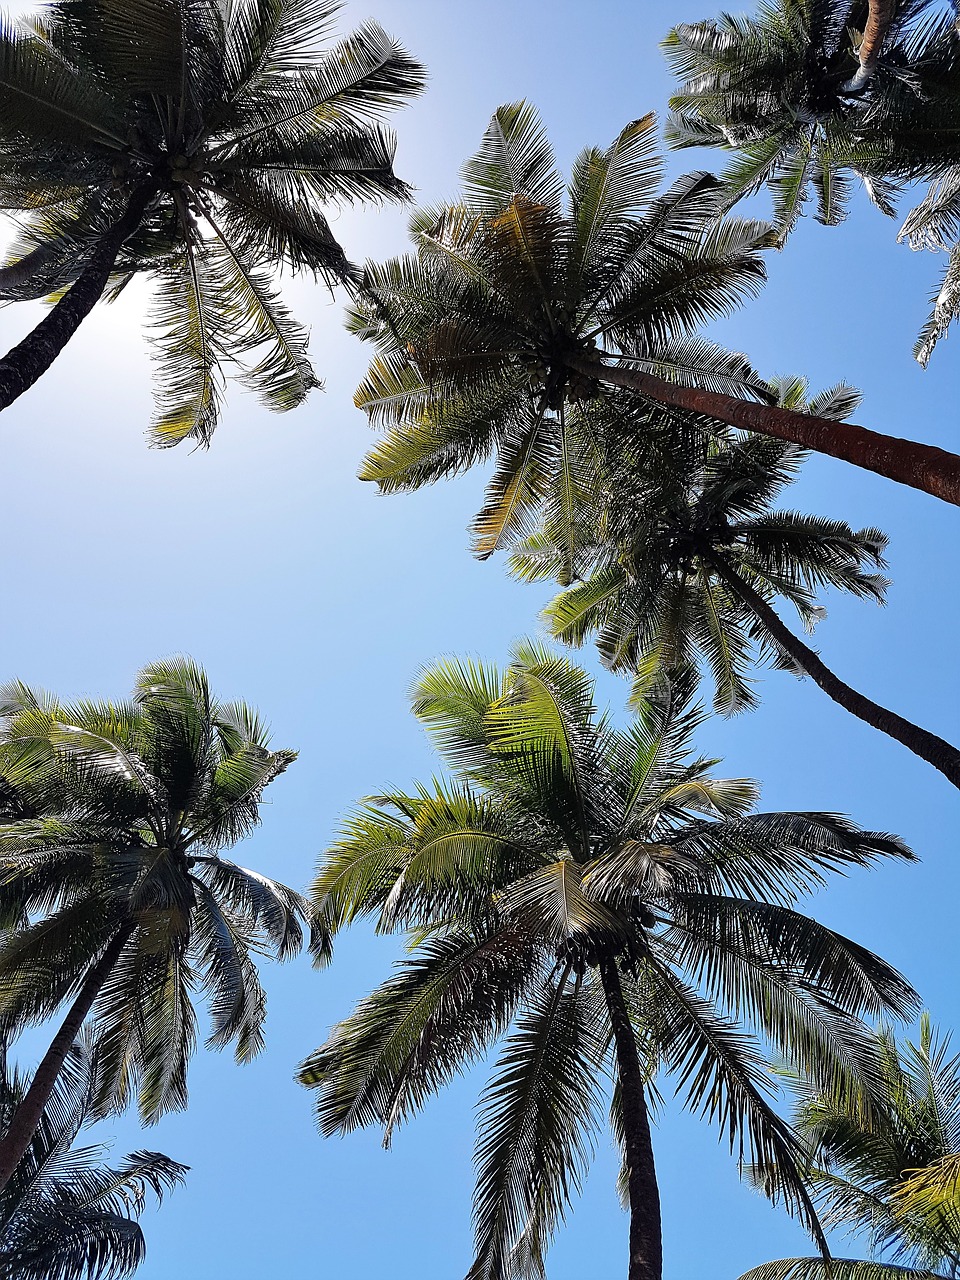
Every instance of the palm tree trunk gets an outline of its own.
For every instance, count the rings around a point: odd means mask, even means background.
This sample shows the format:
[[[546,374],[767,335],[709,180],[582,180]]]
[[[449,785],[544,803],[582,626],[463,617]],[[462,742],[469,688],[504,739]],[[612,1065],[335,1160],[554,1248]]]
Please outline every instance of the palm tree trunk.
[[[0,359],[0,411],[6,408],[35,383],[50,366],[102,295],[123,243],[139,226],[147,205],[154,194],[154,187],[146,185],[134,191],[123,214],[103,236],[75,283],[27,337]]]
[[[801,641],[783,622],[775,611],[753,587],[719,557],[705,554],[703,557],[722,580],[760,620],[779,646],[836,702],[861,720],[896,740],[940,771],[955,787],[960,788],[960,751],[950,743],[869,699],[845,683],[824,664],[815,651]]]
[[[644,1088],[643,1074],[615,959],[606,955],[599,960],[599,971],[613,1030],[624,1127],[630,1210],[630,1224],[628,1280],[662,1280],[662,1236],[660,1202]]]
[[[634,368],[604,363],[599,357],[584,354],[568,356],[569,366],[586,377],[637,392],[655,402],[708,416],[735,427],[772,436],[853,464],[960,506],[960,456],[938,448],[878,433],[859,426],[773,406],[759,404],[712,391],[681,386]]]
[[[863,89],[874,75],[885,36],[896,9],[896,0],[869,0],[868,18],[858,52],[860,65],[854,77],[844,85],[844,89],[850,92],[857,92]]]
[[[87,1015],[135,928],[134,923],[127,923],[111,940],[97,962],[87,974],[72,1006],[35,1072],[28,1090],[14,1113],[8,1130],[0,1142],[0,1192],[5,1187],[32,1139],[68,1053],[75,1040]]]
[[[11,295],[10,300],[16,301],[23,300],[18,293],[20,286],[26,283],[46,265],[58,257],[62,247],[51,242],[37,247],[17,261],[5,267],[0,267],[0,300],[5,300]],[[42,292],[33,296],[43,296]]]

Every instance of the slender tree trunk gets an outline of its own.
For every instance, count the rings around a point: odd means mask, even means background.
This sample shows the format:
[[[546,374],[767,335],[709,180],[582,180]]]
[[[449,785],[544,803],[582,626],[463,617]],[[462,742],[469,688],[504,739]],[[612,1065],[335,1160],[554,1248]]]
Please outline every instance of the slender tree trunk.
[[[6,408],[38,380],[50,366],[102,295],[123,243],[139,226],[148,203],[154,193],[153,187],[145,186],[134,191],[122,216],[104,235],[75,282],[64,296],[24,339],[0,359],[0,411]]]
[[[111,940],[97,962],[87,974],[75,1000],[33,1076],[30,1086],[14,1113],[8,1130],[0,1142],[0,1192],[6,1186],[32,1139],[68,1053],[76,1038],[87,1015],[135,928],[132,923],[124,926]]]
[[[644,1082],[633,1029],[628,1014],[616,962],[613,958],[605,957],[599,961],[599,971],[613,1030],[624,1127],[630,1210],[630,1227],[628,1280],[662,1280],[662,1236],[660,1202],[644,1088]]]
[[[725,583],[761,621],[780,647],[836,702],[861,720],[896,740],[940,771],[954,786],[960,788],[960,751],[950,743],[869,699],[845,683],[824,664],[815,651],[800,640],[783,622],[775,611],[757,591],[719,557],[704,555],[705,559]]]
[[[0,300],[4,300],[12,293],[12,300],[23,300],[17,296],[20,286],[28,282],[50,262],[58,257],[61,246],[48,243],[39,246],[11,265],[0,268]],[[32,296],[43,296],[43,291]]]
[[[860,65],[855,76],[843,86],[847,91],[857,92],[864,88],[875,72],[886,33],[895,13],[897,0],[869,0],[868,18],[858,52]]]
[[[731,426],[779,438],[853,464],[960,506],[960,456],[938,448],[878,433],[862,427],[783,408],[759,404],[712,391],[680,386],[638,369],[605,363],[601,358],[584,355],[568,357],[571,368],[587,377],[636,392],[658,403],[710,416]]]

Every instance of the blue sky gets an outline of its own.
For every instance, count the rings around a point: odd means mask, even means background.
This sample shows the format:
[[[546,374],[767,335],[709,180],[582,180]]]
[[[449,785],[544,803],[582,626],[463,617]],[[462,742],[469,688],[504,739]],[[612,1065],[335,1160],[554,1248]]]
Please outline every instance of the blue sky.
[[[262,828],[237,854],[238,860],[302,887],[342,815],[365,793],[430,775],[437,765],[407,709],[406,692],[420,665],[444,653],[472,653],[502,662],[514,638],[535,632],[547,591],[509,583],[499,564],[471,560],[464,527],[479,501],[480,477],[471,476],[407,497],[383,498],[354,478],[370,432],[351,400],[370,353],[341,330],[341,305],[320,288],[294,281],[288,296],[312,329],[312,351],[327,388],[294,414],[273,417],[235,389],[210,452],[149,451],[143,438],[150,411],[149,366],[141,330],[144,295],[135,291],[93,316],[44,380],[0,420],[4,515],[0,525],[6,621],[0,634],[0,675],[51,687],[64,696],[125,694],[139,665],[179,650],[204,663],[218,692],[254,702],[273,726],[275,745],[300,749],[300,760],[271,790]],[[321,1142],[312,1126],[310,1097],[292,1082],[295,1065],[388,969],[395,945],[359,930],[341,942],[333,969],[316,975],[305,961],[262,968],[270,1005],[267,1052],[248,1068],[201,1050],[192,1065],[190,1110],[142,1134],[129,1116],[110,1124],[119,1151],[155,1147],[193,1167],[186,1186],[144,1219],[149,1249],[142,1280],[391,1275],[443,1280],[465,1273],[470,1259],[472,1111],[482,1072],[452,1086],[383,1152],[374,1133]],[[430,68],[429,92],[398,119],[398,170],[428,203],[456,192],[458,172],[497,104],[526,96],[540,107],[564,169],[582,145],[609,142],[628,120],[665,105],[670,83],[656,45],[671,24],[713,12],[706,0],[449,5],[436,0],[347,3],[340,29],[374,15]],[[906,838],[924,862],[839,880],[810,910],[903,968],[944,1027],[960,1024],[955,967],[958,795],[929,767],[843,713],[810,683],[771,671],[757,714],[704,726],[701,747],[725,758],[725,772],[761,779],[764,808],[834,809]],[[806,218],[782,254],[769,258],[770,283],[761,298],[715,331],[767,373],[804,373],[816,388],[844,380],[864,388],[861,423],[952,448],[957,446],[957,336],[945,343],[925,374],[909,358],[938,264],[895,244],[895,227],[860,200],[847,224],[831,231]],[[843,677],[917,722],[956,740],[958,726],[956,510],[834,461],[814,460],[786,500],[793,506],[883,527],[891,538],[889,607],[832,599],[816,640],[822,656]],[[676,1280],[731,1280],[761,1260],[808,1250],[800,1231],[739,1182],[735,1165],[707,1127],[669,1108],[654,1136],[664,1203],[666,1274]],[[592,1177],[549,1259],[550,1280],[582,1280],[625,1273],[627,1223],[615,1200],[613,1151],[602,1141]],[[353,258],[403,251],[405,213],[341,213],[333,226]],[[0,311],[0,341],[9,347],[32,321],[30,307]],[[602,675],[600,699],[622,708],[625,685]],[[675,173],[695,166],[690,154],[672,158]]]

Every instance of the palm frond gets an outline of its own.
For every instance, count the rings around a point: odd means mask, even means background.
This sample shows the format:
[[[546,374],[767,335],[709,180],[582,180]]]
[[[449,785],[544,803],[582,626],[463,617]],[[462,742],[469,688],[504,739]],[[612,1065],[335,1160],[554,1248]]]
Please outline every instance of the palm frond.
[[[486,215],[498,215],[519,197],[533,205],[541,205],[553,211],[558,210],[563,188],[562,178],[556,169],[554,155],[540,118],[532,106],[523,101],[498,107],[485,133],[479,151],[463,167],[462,176],[467,206]]]
[[[596,1017],[581,986],[569,987],[564,973],[540,990],[523,1010],[511,1035],[507,1038],[493,1076],[480,1101],[480,1134],[476,1154],[478,1178],[474,1204],[475,1258],[467,1280],[492,1280],[505,1275],[542,1277],[545,1246],[573,1196],[579,1192],[592,1152],[601,1109],[596,1077],[605,1057],[607,1035],[597,1032]]]
[[[743,1274],[739,1280],[946,1280],[947,1273],[904,1267],[888,1263],[840,1258],[831,1258],[829,1264],[821,1258],[792,1258],[764,1264]]]
[[[316,1113],[321,1132],[329,1134],[372,1124],[384,1125],[388,1142],[392,1127],[420,1109],[428,1096],[478,1058],[509,1022],[536,965],[537,950],[519,929],[494,932],[462,930],[424,944],[417,956],[401,964],[397,973],[360,1004],[350,1018],[334,1028],[326,1044],[308,1058],[298,1072],[300,1082],[317,1090]]]

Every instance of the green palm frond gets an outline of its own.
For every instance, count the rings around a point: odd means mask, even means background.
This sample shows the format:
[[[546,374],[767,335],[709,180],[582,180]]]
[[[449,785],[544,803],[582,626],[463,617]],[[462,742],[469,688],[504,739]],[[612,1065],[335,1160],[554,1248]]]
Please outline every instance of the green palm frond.
[[[229,908],[222,905],[207,884],[194,880],[197,897],[194,915],[196,962],[208,995],[212,1027],[207,1047],[222,1048],[234,1042],[236,1061],[245,1063],[261,1052],[264,1046],[263,1025],[266,1013],[266,999],[250,954],[255,942],[254,933]]]
[[[519,432],[509,431],[500,441],[497,467],[486,488],[484,505],[473,521],[474,549],[479,559],[487,559],[505,542],[513,541],[525,531],[534,514],[546,502],[552,487],[555,458],[554,431],[544,428],[544,412],[539,412],[523,423]]]
[[[595,936],[615,936],[624,933],[622,921],[601,902],[596,901],[584,879],[583,868],[567,857],[550,865],[539,868],[515,880],[496,895],[496,905],[506,918],[519,920],[526,930],[559,947],[568,941]]]
[[[656,117],[651,113],[627,125],[606,152],[593,148],[582,151],[574,163],[571,175],[569,197],[575,240],[573,270],[579,270],[581,278],[601,272],[608,258],[611,235],[615,238],[621,233],[622,219],[642,210],[655,195],[663,174],[663,162],[657,151],[655,133]]]
[[[441,754],[460,772],[469,777],[475,769],[482,774],[489,766],[488,734],[486,722],[488,711],[506,692],[504,677],[497,668],[469,659],[452,659],[434,664],[420,673],[412,689],[412,711],[431,734]]]
[[[945,1280],[948,1273],[923,1270],[886,1263],[839,1258],[831,1258],[829,1265],[819,1258],[793,1258],[765,1264],[753,1269],[741,1276],[739,1280]]]
[[[0,947],[0,1022],[6,1035],[17,1034],[31,1021],[41,1021],[52,1016],[64,999],[78,990],[92,957],[102,951],[117,928],[119,911],[103,896],[98,900],[89,896],[72,902],[44,918],[6,935]]]
[[[221,903],[263,935],[267,943],[275,949],[277,958],[283,960],[296,955],[303,945],[303,920],[309,917],[309,907],[302,895],[284,885],[261,874],[238,866],[221,857],[199,857],[194,860],[195,872],[206,884],[215,902]]]
[[[931,311],[920,332],[914,348],[914,356],[922,366],[926,366],[938,342],[946,336],[950,326],[960,315],[960,244],[952,248],[937,290],[931,299]]]
[[[335,123],[349,128],[363,124],[401,105],[424,89],[424,70],[375,22],[365,22],[348,38],[325,50],[320,61],[312,65],[300,62],[294,70],[264,78],[233,103],[235,124],[227,140],[220,144],[220,153],[226,153],[233,145],[269,135],[283,142],[296,142],[308,135],[317,124]]]
[[[234,98],[255,88],[259,82],[293,71],[322,54],[324,41],[331,31],[337,5],[329,0],[231,0],[226,7],[224,23],[225,64],[228,74],[230,96]]]
[[[267,276],[257,270],[243,252],[214,225],[218,237],[210,247],[210,267],[215,274],[218,305],[218,323],[223,329],[223,345],[244,369],[241,380],[247,388],[258,392],[263,403],[276,411],[287,411],[298,406],[319,383],[306,355],[308,331],[295,321],[279,299]]]
[[[218,341],[214,318],[217,313],[216,287],[210,268],[208,250],[202,246],[186,245],[178,260],[158,270],[150,323],[155,341],[155,361],[158,372],[157,413],[151,430],[158,445],[173,445],[192,437],[202,444],[209,443],[220,414],[223,392],[223,380],[219,366],[224,353]]]
[[[388,1134],[397,1123],[420,1109],[428,1096],[480,1056],[508,1023],[530,979],[530,969],[537,956],[534,948],[518,929],[494,932],[462,930],[424,944],[415,957],[401,964],[398,973],[366,999],[347,1020],[334,1028],[328,1041],[305,1061],[297,1075],[301,1082],[317,1089],[317,1121],[323,1133],[346,1132],[360,1125],[381,1124]]]
[[[173,97],[182,93],[184,75],[196,74],[198,62],[206,62],[208,71],[214,63],[202,15],[205,6],[148,0],[71,0],[69,11],[71,34],[75,41],[75,51],[96,68],[115,92]]]
[[[678,1090],[683,1090],[687,1107],[701,1116],[713,1120],[739,1160],[747,1156],[763,1173],[762,1190],[775,1202],[780,1202],[802,1221],[826,1256],[828,1246],[803,1177],[805,1150],[790,1128],[772,1107],[764,1060],[752,1043],[731,1022],[717,1017],[711,1008],[675,976],[660,969],[655,980],[661,1015],[667,1029],[662,1050],[667,1069],[679,1078]]]
[[[719,888],[729,889],[744,898],[792,904],[800,896],[814,892],[826,884],[826,876],[853,867],[871,865],[876,859],[890,857],[913,861],[916,857],[900,839],[886,833],[863,831],[841,815],[811,812],[789,813],[744,813],[722,823],[694,822],[668,841],[680,854],[697,859],[705,875]]]
[[[474,1261],[467,1280],[491,1280],[507,1274],[528,1278],[543,1277],[545,1246],[580,1187],[591,1157],[601,1111],[597,1074],[603,1069],[607,1041],[585,988],[569,986],[567,970],[541,990],[521,1012],[479,1104],[479,1133],[476,1154],[478,1177],[474,1207],[476,1233]]]
[[[551,210],[558,210],[563,187],[562,178],[556,170],[554,154],[536,110],[524,101],[499,107],[494,115],[475,156],[462,169],[467,206],[481,213],[497,215],[510,206],[517,196],[533,205],[541,205]]]
[[[81,77],[29,30],[4,18],[0,27],[0,138],[18,139],[25,135],[47,144],[54,143],[87,148],[91,143],[119,151],[125,144],[125,126],[114,102],[91,77]]]

